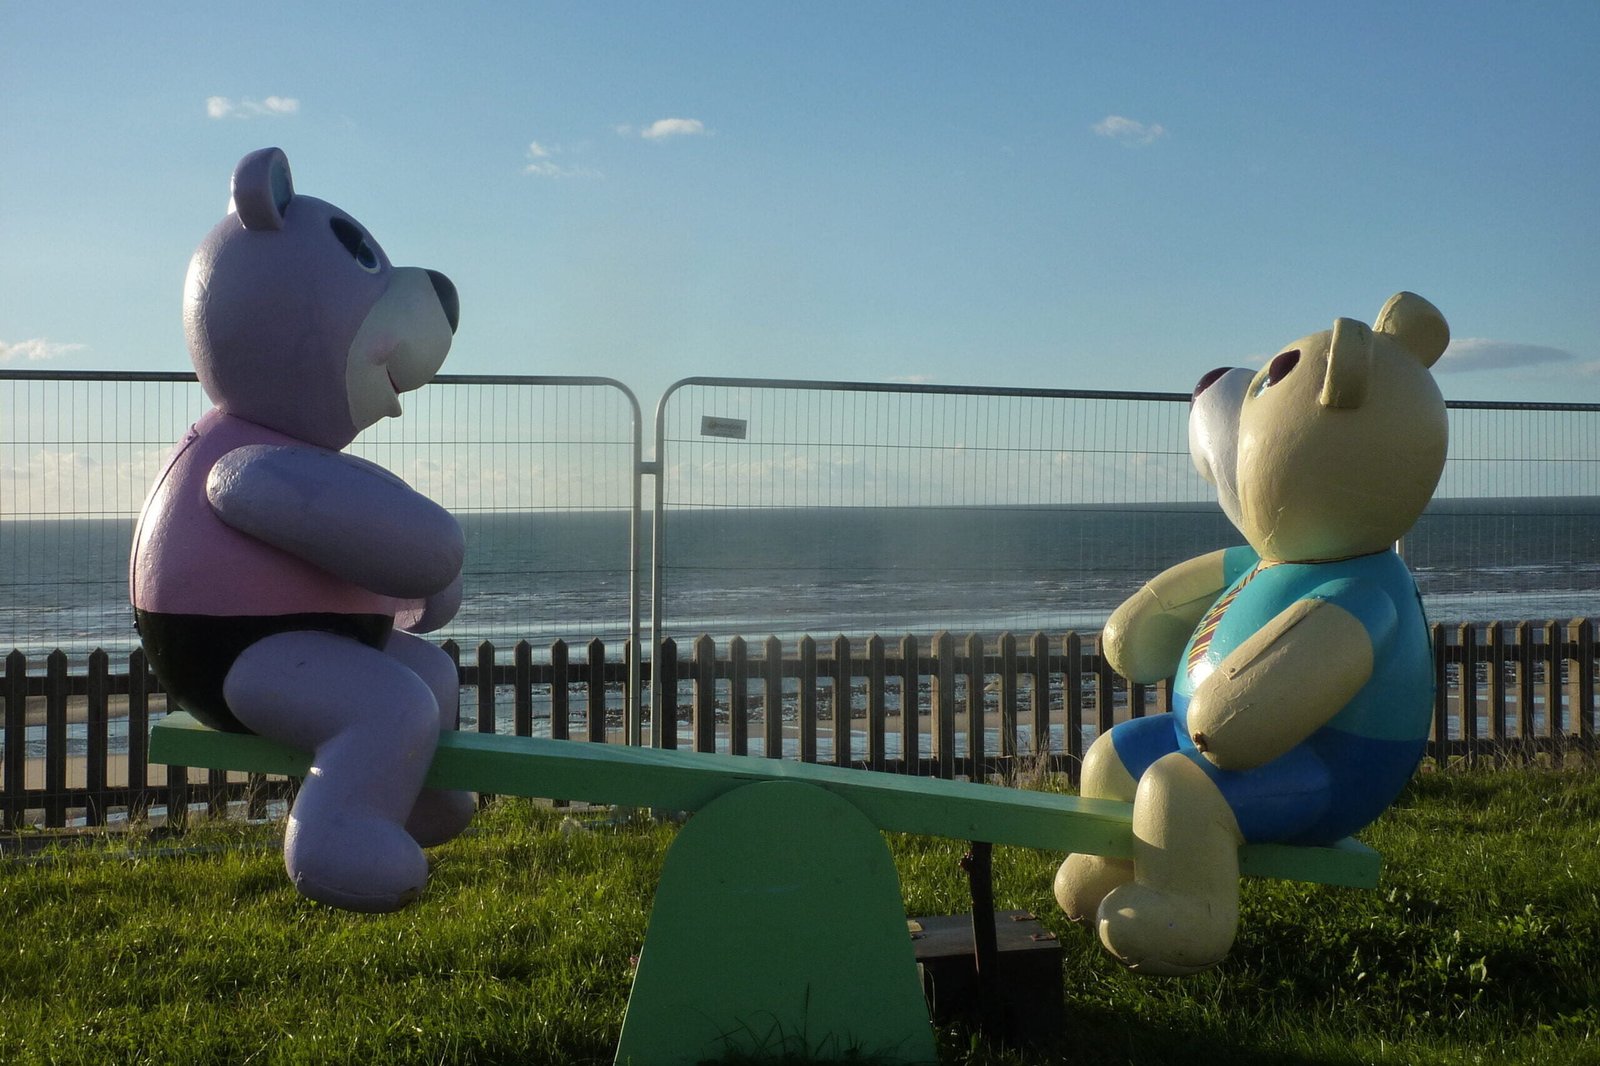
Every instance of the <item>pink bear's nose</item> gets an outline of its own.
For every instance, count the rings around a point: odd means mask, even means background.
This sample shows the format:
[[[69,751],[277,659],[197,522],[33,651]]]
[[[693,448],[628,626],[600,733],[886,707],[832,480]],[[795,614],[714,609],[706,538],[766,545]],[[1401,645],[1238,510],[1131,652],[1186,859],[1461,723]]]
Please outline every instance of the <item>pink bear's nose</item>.
[[[459,303],[457,291],[454,285],[444,274],[430,269],[426,271],[437,294],[453,334],[457,330],[459,322]]]

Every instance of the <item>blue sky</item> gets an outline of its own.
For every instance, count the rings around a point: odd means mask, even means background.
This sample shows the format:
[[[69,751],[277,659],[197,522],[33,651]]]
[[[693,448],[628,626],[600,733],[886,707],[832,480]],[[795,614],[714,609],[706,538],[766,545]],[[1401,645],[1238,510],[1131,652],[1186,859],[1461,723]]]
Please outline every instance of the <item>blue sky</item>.
[[[113,4],[0,2],[0,366],[63,369],[185,370],[179,301],[187,257],[224,209],[232,165],[249,149],[278,144],[289,154],[299,191],[337,202],[369,226],[395,261],[443,270],[460,288],[463,321],[446,372],[612,375],[633,386],[647,406],[668,382],[697,373],[1183,391],[1213,365],[1250,364],[1342,315],[1370,321],[1390,292],[1413,288],[1442,307],[1457,339],[1439,369],[1446,397],[1600,401],[1600,4],[831,4]]]

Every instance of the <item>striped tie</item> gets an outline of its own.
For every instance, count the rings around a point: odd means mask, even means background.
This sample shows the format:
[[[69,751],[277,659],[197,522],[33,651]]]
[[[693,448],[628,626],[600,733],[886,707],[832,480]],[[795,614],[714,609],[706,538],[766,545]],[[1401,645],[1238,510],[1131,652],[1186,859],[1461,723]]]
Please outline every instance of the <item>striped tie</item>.
[[[1257,564],[1244,578],[1210,608],[1197,628],[1191,642],[1186,664],[1187,671],[1192,672],[1202,660],[1213,639],[1215,631],[1225,613],[1244,587],[1268,565],[1263,562]]]

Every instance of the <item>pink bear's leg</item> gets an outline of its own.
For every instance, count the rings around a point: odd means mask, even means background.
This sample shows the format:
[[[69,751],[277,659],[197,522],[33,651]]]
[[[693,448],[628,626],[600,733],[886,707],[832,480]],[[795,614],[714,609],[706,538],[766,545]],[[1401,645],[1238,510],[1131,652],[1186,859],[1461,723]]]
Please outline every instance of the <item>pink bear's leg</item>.
[[[407,632],[396,629],[384,650],[418,675],[432,690],[439,709],[439,727],[441,731],[453,731],[458,727],[459,709],[459,684],[457,668],[453,660],[433,643]],[[470,792],[425,788],[419,795],[406,823],[406,828],[422,847],[432,847],[452,839],[466,828],[476,810],[476,796]]]
[[[405,826],[437,746],[441,710],[432,688],[402,661],[349,639],[321,632],[291,632],[264,638],[241,653],[225,680],[224,694],[232,711],[251,731],[313,752],[312,766],[291,811],[285,844],[285,864],[292,881],[308,897],[353,911],[396,910],[420,894],[427,880],[427,861]]]

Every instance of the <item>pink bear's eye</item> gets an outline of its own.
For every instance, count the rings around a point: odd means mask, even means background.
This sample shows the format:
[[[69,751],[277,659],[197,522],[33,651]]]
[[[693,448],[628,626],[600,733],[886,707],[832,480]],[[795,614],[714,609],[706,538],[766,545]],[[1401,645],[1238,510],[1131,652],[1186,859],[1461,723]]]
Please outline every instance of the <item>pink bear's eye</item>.
[[[1208,372],[1201,378],[1192,391],[1191,400],[1198,399],[1201,394],[1229,372],[1230,367],[1218,367]]]
[[[344,218],[335,217],[330,220],[330,226],[336,238],[362,268],[369,273],[377,273],[381,266],[378,255],[359,227]]]

